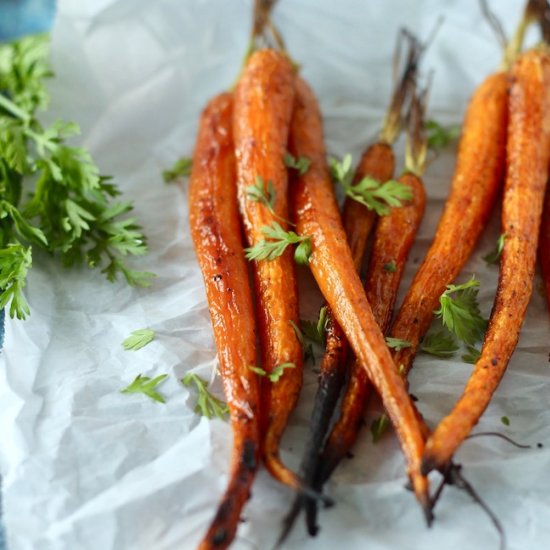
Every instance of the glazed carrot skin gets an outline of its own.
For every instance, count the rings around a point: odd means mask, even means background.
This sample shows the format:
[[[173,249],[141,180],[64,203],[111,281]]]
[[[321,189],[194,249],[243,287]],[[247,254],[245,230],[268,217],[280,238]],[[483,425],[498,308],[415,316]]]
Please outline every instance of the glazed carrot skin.
[[[367,299],[371,305],[373,315],[383,333],[387,332],[390,325],[394,305],[408,255],[423,217],[426,199],[422,180],[411,172],[406,172],[398,180],[411,189],[412,199],[397,208],[392,208],[389,215],[380,217],[377,224],[369,265],[365,287]],[[371,390],[371,386],[364,370],[356,361],[351,370],[349,385],[342,403],[340,416],[333,429],[327,442],[321,463],[322,467],[321,479],[326,480],[338,464],[355,443],[361,422],[365,403]]]
[[[201,116],[189,188],[190,219],[191,233],[199,263],[204,279],[222,377],[233,430],[233,452],[228,486],[212,523],[199,548],[203,550],[227,548],[235,536],[242,508],[248,499],[259,456],[259,384],[256,376],[247,366],[256,362],[256,338],[253,303],[247,264],[243,251],[236,193],[236,176],[232,132],[233,96],[226,93],[215,97],[208,105]]]
[[[497,73],[488,77],[474,92],[466,113],[450,195],[437,228],[434,240],[405,297],[391,331],[391,336],[411,342],[411,347],[393,353],[395,364],[403,366],[403,376],[407,374],[410,369],[419,344],[429,327],[440,296],[451,282],[457,277],[470,255],[492,211],[504,174],[507,125],[508,77],[506,73]]]
[[[234,130],[238,183],[238,195],[247,243],[252,246],[266,238],[261,229],[275,221],[286,230],[289,217],[287,195],[287,170],[284,164],[294,97],[294,70],[285,55],[273,50],[259,50],[251,56],[235,90]],[[283,255],[271,261],[256,261],[252,262],[256,289],[259,333],[262,347],[262,368],[269,373],[283,363],[294,363],[295,368],[285,369],[281,378],[274,384],[266,378],[262,380],[262,400],[265,412],[263,420],[263,453],[266,467],[276,479],[296,489],[301,485],[298,478],[282,464],[279,458],[279,443],[290,414],[296,403],[302,383],[302,352],[301,345],[291,323],[299,324],[297,288],[292,250],[287,249]],[[275,191],[274,214],[264,205],[249,198],[247,188],[257,183],[257,177],[261,177],[265,183],[271,182]]]
[[[326,436],[336,403],[340,395],[348,369],[349,344],[342,329],[335,319],[329,306],[327,314],[327,328],[325,336],[325,350],[320,368],[319,379],[319,386],[316,396],[311,424],[312,428],[311,441],[307,444],[302,466],[308,482],[313,482],[314,468],[313,464],[319,460],[319,450]],[[376,213],[354,200],[348,198],[344,205],[344,214],[343,221],[356,269],[359,272],[365,251],[368,237],[376,219]],[[395,164],[395,157],[390,146],[383,143],[376,143],[367,148],[357,168],[354,179],[356,183],[368,176],[382,182],[386,181],[392,177]],[[365,377],[363,369],[359,367],[361,380]]]
[[[521,55],[511,69],[512,85],[510,94],[507,154],[507,169],[502,212],[502,227],[506,236],[501,257],[498,287],[488,328],[479,359],[461,397],[450,414],[442,421],[428,440],[423,461],[423,468],[426,472],[446,464],[484,412],[504,373],[509,360],[516,346],[531,294],[535,267],[537,246],[545,189],[548,178],[548,165],[550,153],[550,55],[544,50],[533,50]]]
[[[330,307],[327,316],[331,330],[327,330],[325,352],[320,370],[320,393],[326,393],[330,390],[321,388],[322,384],[326,386],[330,384],[334,397],[328,405],[332,408],[343,383],[349,351],[349,344],[342,329],[334,319]],[[357,272],[360,270],[367,244],[368,238],[377,219],[376,213],[357,201],[347,198],[344,204],[342,221]],[[354,183],[361,181],[364,177],[368,176],[380,182],[385,182],[392,178],[395,167],[395,157],[391,146],[385,143],[380,142],[369,146],[362,156],[354,178]]]
[[[351,346],[378,391],[395,427],[405,455],[410,476],[417,496],[425,511],[429,508],[428,480],[419,473],[419,459],[423,449],[423,441],[413,406],[404,384],[392,360],[383,336],[374,318],[357,273],[342,224],[329,173],[326,166],[321,117],[317,103],[312,91],[302,79],[297,78],[296,84],[297,94],[294,118],[296,131],[291,134],[290,151],[295,156],[305,156],[311,160],[311,165],[306,173],[294,181],[291,190],[291,206],[299,235],[311,236],[312,248],[310,267],[322,293],[332,309],[336,319],[345,332]]]

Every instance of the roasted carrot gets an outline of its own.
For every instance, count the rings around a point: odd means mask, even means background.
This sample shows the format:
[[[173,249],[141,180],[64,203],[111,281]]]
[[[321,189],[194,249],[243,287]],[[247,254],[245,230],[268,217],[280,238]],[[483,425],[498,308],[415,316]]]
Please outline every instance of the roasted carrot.
[[[388,330],[397,293],[410,248],[413,243],[425,209],[425,193],[421,178],[425,165],[426,142],[422,129],[424,124],[425,94],[414,94],[409,125],[408,151],[405,170],[399,181],[411,189],[411,199],[401,207],[391,209],[389,215],[380,217],[377,224],[367,275],[365,287],[367,298],[371,305],[374,316],[383,333]],[[338,464],[350,450],[356,439],[361,425],[365,404],[371,390],[371,385],[364,370],[358,362],[354,361],[352,365],[347,388],[342,401],[338,419],[331,432],[319,460],[313,487],[319,490]],[[313,535],[317,530],[316,521],[317,507],[314,502],[308,502],[306,507],[308,531]]]
[[[327,328],[325,336],[325,351],[322,361],[318,378],[319,385],[316,394],[310,425],[310,432],[305,448],[300,468],[301,477],[309,484],[314,482],[321,458],[323,444],[326,439],[331,420],[349,369],[348,362],[349,344],[341,328],[335,320],[329,307],[327,313]],[[395,161],[392,145],[400,134],[402,123],[402,110],[416,75],[416,71],[421,49],[415,37],[406,31],[402,31],[399,36],[396,51],[395,66],[403,65],[399,78],[396,84],[378,141],[367,148],[363,154],[353,179],[353,185],[358,184],[363,178],[368,177],[382,184],[386,182],[393,176]],[[347,198],[344,204],[343,223],[356,268],[359,272],[365,251],[368,237],[377,217],[376,211],[351,198]],[[317,507],[316,501],[299,495],[285,519],[280,541],[285,539],[302,507],[305,506],[309,517],[315,516]],[[406,40],[407,51],[401,60],[402,40]],[[316,531],[314,519],[308,527],[311,535]],[[359,366],[360,371],[357,375],[361,380],[367,376]],[[354,381],[350,381],[350,385],[354,386]],[[317,489],[323,486],[319,483]]]
[[[226,548],[234,538],[242,509],[249,496],[259,457],[259,385],[256,375],[247,367],[256,362],[256,336],[252,295],[249,280],[247,263],[244,256],[237,202],[236,175],[232,131],[233,95],[225,92],[212,100],[202,114],[194,154],[189,189],[190,221],[192,237],[204,279],[225,392],[227,398],[234,437],[232,460],[228,486],[213,521],[200,545],[201,550]]]
[[[289,217],[287,195],[287,171],[284,163],[294,96],[294,69],[284,54],[267,48],[252,54],[242,74],[235,92],[234,127],[238,183],[238,195],[246,239],[250,248],[266,238],[261,229],[277,221],[286,230]],[[263,425],[262,453],[267,468],[276,479],[295,489],[305,489],[297,476],[283,465],[279,457],[279,443],[290,414],[296,403],[302,383],[302,348],[291,323],[298,323],[298,302],[294,263],[291,251],[287,249],[282,255],[270,261],[264,260],[252,262],[257,299],[258,324],[262,353],[262,368],[269,375],[282,366],[294,366],[284,370],[279,380],[273,383],[267,378],[262,379]],[[259,185],[267,200],[257,201],[250,193],[251,188]]]
[[[470,255],[491,213],[503,178],[507,124],[508,78],[506,72],[499,72],[488,77],[474,92],[466,113],[459,148],[457,161],[450,192],[433,241],[405,297],[391,330],[391,336],[411,342],[409,347],[393,353],[394,362],[402,367],[403,376],[407,375],[421,340],[429,327],[441,295],[458,274]]]
[[[413,124],[416,142],[420,145],[416,153],[407,160],[405,170],[399,181],[411,189],[412,199],[399,208],[392,208],[389,215],[380,217],[378,221],[365,284],[366,294],[375,319],[384,334],[388,331],[391,321],[394,305],[408,255],[423,217],[425,206],[425,193],[421,177],[424,170],[424,137],[417,132],[422,127],[424,106],[418,103],[416,108],[418,113]],[[356,361],[351,370],[349,385],[343,400],[339,418],[332,431],[328,440],[320,463],[322,470],[317,476],[324,481],[350,449],[356,439],[370,385],[360,365]]]
[[[509,105],[509,121],[506,164],[507,168],[502,213],[502,227],[506,236],[501,257],[497,292],[480,357],[461,397],[450,414],[441,422],[428,440],[423,460],[423,471],[428,472],[434,468],[445,465],[484,412],[505,371],[517,343],[527,307],[531,296],[539,231],[550,156],[550,55],[546,47],[523,53],[514,64],[511,72],[512,80]]]
[[[400,439],[414,490],[426,514],[427,520],[431,520],[427,479],[419,473],[419,458],[423,449],[423,440],[412,403],[387,347],[383,336],[375,321],[355,267],[341,220],[325,158],[321,117],[316,99],[307,84],[298,77],[296,83],[297,94],[290,143],[290,152],[296,157],[305,157],[312,161],[307,172],[293,180],[291,188],[291,207],[299,235],[311,237],[312,249],[309,265],[320,289],[331,308],[337,321],[344,330],[353,350],[381,396]]]

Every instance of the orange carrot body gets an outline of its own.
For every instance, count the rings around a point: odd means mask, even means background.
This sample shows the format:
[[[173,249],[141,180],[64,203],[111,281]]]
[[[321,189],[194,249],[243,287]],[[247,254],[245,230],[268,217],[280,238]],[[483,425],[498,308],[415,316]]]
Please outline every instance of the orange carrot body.
[[[367,298],[372,308],[373,316],[384,334],[390,325],[394,305],[409,251],[413,243],[425,210],[425,193],[421,180],[412,173],[406,173],[399,178],[400,182],[408,186],[411,190],[413,198],[401,207],[392,209],[389,215],[380,217],[377,224],[374,243],[370,259],[365,287]],[[334,427],[326,445],[325,453],[322,462],[323,473],[321,477],[326,479],[355,442],[362,417],[365,402],[371,388],[367,375],[356,361],[352,368],[348,388],[342,402],[340,417]]]
[[[342,224],[326,163],[321,118],[315,97],[305,82],[297,78],[297,95],[294,119],[296,126],[290,144],[291,153],[295,156],[305,156],[311,160],[309,170],[294,182],[291,191],[293,212],[299,234],[311,236],[312,252],[310,259],[310,268],[337,321],[343,329],[355,353],[381,396],[400,439],[415,492],[425,510],[429,509],[428,480],[419,473],[419,459],[423,449],[423,441],[414,410],[405,386],[392,360],[383,336],[374,318],[357,273]]]
[[[391,336],[411,342],[412,346],[393,353],[396,365],[403,365],[403,375],[408,373],[420,342],[429,327],[440,296],[459,273],[471,253],[492,210],[504,175],[506,134],[507,130],[508,80],[507,73],[496,73],[485,80],[477,89],[473,95],[466,113],[450,195],[437,228],[434,240],[405,297],[391,331]]]
[[[247,243],[250,247],[266,238],[261,229],[275,221],[287,229],[285,220],[289,218],[287,196],[287,170],[284,163],[294,96],[294,71],[285,55],[272,50],[260,50],[252,55],[240,79],[235,94],[234,125],[238,182],[238,194]],[[288,249],[281,256],[271,261],[254,261],[253,265],[258,305],[258,320],[260,339],[262,346],[262,368],[269,374],[282,363],[293,363],[296,368],[287,368],[275,384],[263,378],[264,424],[263,454],[266,465],[271,474],[280,481],[297,489],[300,484],[296,476],[283,465],[279,458],[279,442],[298,397],[302,381],[302,348],[290,321],[299,324],[297,289],[292,251]],[[259,176],[266,183],[271,182],[275,191],[274,214],[265,206],[250,199],[246,190],[256,183]]]
[[[228,487],[212,523],[200,546],[201,550],[226,548],[234,538],[242,508],[248,499],[259,456],[259,385],[256,375],[247,368],[256,361],[256,339],[253,304],[247,266],[242,245],[240,223],[237,205],[235,164],[232,133],[232,120],[233,98],[231,94],[222,94],[211,101],[201,116],[189,188],[190,219],[191,233],[204,279],[225,392],[229,407],[234,437],[232,461]]]
[[[507,168],[502,215],[502,226],[506,236],[501,258],[498,288],[488,328],[479,359],[461,397],[450,414],[441,422],[427,442],[422,469],[427,471],[446,464],[484,412],[504,373],[518,340],[520,331],[531,295],[536,259],[537,244],[545,189],[548,178],[548,165],[550,154],[550,54],[541,50],[532,50],[522,55],[515,63],[511,71],[512,85],[510,94],[507,154]]]

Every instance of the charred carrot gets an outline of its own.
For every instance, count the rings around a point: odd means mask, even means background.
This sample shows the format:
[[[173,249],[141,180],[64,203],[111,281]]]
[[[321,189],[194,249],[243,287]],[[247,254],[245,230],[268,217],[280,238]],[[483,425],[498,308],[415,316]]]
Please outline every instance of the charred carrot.
[[[328,307],[325,351],[321,365],[318,380],[319,385],[316,393],[310,426],[310,434],[306,444],[300,469],[301,476],[309,484],[314,482],[321,457],[323,443],[326,439],[329,426],[349,368],[348,364],[349,344],[341,328],[335,320]],[[403,105],[414,80],[421,49],[415,37],[406,31],[401,31],[396,52],[400,56],[402,39],[407,40],[407,51],[404,57],[404,64],[400,58],[395,61],[404,65],[390,104],[378,142],[368,147],[362,156],[353,179],[353,185],[358,185],[365,177],[381,184],[385,183],[393,176],[395,161],[392,145],[400,134]],[[376,211],[348,196],[344,204],[343,223],[356,268],[359,272],[365,251],[368,237],[377,217]],[[288,534],[301,508],[305,506],[309,517],[316,514],[316,501],[299,496],[285,519],[281,540]],[[307,527],[311,535],[316,531],[314,522]],[[361,380],[366,376],[359,366],[360,371],[357,375]],[[322,488],[322,483],[315,488]],[[350,385],[354,385],[354,381],[350,381]]]
[[[424,163],[421,159],[414,162],[408,161],[405,172],[398,180],[411,189],[412,199],[399,208],[393,208],[388,216],[381,217],[378,221],[366,279],[365,290],[375,319],[384,334],[388,331],[397,294],[409,252],[423,217],[425,206],[425,193],[421,177],[424,170]],[[332,431],[328,440],[320,464],[323,470],[318,476],[324,481],[351,448],[356,439],[370,385],[359,364],[356,361],[352,368],[349,385],[343,400],[339,418]],[[423,115],[417,118],[422,125]]]
[[[189,189],[190,221],[192,237],[204,279],[225,392],[227,397],[234,437],[232,460],[228,486],[206,535],[200,545],[201,550],[226,548],[234,538],[242,509],[249,497],[251,485],[256,471],[259,454],[259,387],[256,375],[247,368],[256,361],[256,337],[253,305],[247,265],[243,251],[237,201],[235,161],[232,134],[233,96],[226,92],[213,99],[202,113],[194,155]]]
[[[398,208],[393,208],[387,216],[382,216],[378,221],[368,269],[365,287],[367,298],[371,305],[374,317],[383,333],[388,330],[397,293],[410,248],[413,243],[425,209],[425,193],[421,178],[425,165],[426,141],[422,130],[424,123],[425,95],[414,94],[410,116],[406,168],[399,181],[411,189],[411,199]],[[319,490],[354,444],[361,425],[365,404],[371,390],[371,385],[365,371],[358,362],[354,361],[350,372],[348,385],[342,401],[338,419],[332,430],[319,460],[313,487]],[[308,530],[312,535],[317,531],[316,521],[317,507],[315,503],[308,503],[306,508]]]
[[[398,434],[407,463],[408,471],[416,494],[429,520],[430,511],[427,479],[419,473],[419,458],[423,449],[423,440],[412,404],[403,382],[392,360],[383,336],[375,321],[354,265],[340,217],[325,159],[321,117],[316,99],[307,84],[298,77],[296,83],[297,94],[290,143],[290,150],[293,156],[310,158],[311,163],[307,172],[293,180],[291,188],[291,207],[299,235],[311,237],[312,249],[309,265],[320,289],[331,308],[337,321],[344,330],[353,350],[380,394]]]
[[[277,223],[284,229],[288,227],[287,172],[284,163],[294,96],[294,70],[286,55],[266,48],[252,54],[242,74],[235,92],[234,125],[238,183],[238,195],[247,243],[252,247],[265,239],[265,228]],[[276,479],[295,489],[304,489],[297,476],[283,465],[279,456],[279,443],[290,414],[296,403],[302,383],[302,348],[292,325],[299,323],[297,291],[293,257],[290,250],[286,250],[283,254],[271,260],[252,261],[256,291],[259,333],[262,350],[262,369],[269,376],[262,379],[262,401],[264,406],[262,454],[267,468]],[[281,375],[276,382],[269,379],[278,369]]]
[[[550,54],[543,48],[527,52],[519,57],[511,70],[512,82],[509,106],[509,121],[506,164],[507,168],[502,213],[502,226],[506,236],[501,257],[498,288],[488,328],[479,359],[461,397],[450,414],[441,422],[428,440],[423,461],[423,471],[428,472],[434,468],[445,465],[484,412],[504,373],[511,355],[516,347],[526,310],[531,296],[541,215],[548,174],[548,165],[550,154]]]
[[[393,356],[395,363],[401,366],[403,375],[408,374],[420,342],[430,325],[441,295],[457,276],[469,257],[483,229],[492,210],[503,178],[507,124],[508,78],[506,72],[499,72],[488,77],[475,91],[470,101],[465,117],[455,170],[449,195],[433,241],[407,293],[391,330],[391,337],[409,341],[411,346],[395,352]]]

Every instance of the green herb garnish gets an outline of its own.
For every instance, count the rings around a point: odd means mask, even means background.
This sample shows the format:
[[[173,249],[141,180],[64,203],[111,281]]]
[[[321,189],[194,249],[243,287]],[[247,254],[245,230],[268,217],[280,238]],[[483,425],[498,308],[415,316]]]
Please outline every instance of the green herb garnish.
[[[403,201],[412,199],[412,193],[409,187],[395,180],[390,180],[384,183],[381,183],[374,179],[367,176],[363,178],[357,183],[353,185],[352,157],[348,153],[341,162],[336,159],[331,159],[330,163],[332,176],[335,181],[341,184],[346,195],[352,199],[362,204],[379,215],[387,215],[390,211],[390,207],[401,207]]]
[[[268,373],[263,369],[259,367],[251,365],[248,367],[250,370],[263,377],[267,377],[272,383],[277,383],[282,376],[285,369],[294,368],[297,366],[291,362],[287,362],[276,366],[271,373]]]
[[[474,347],[475,346],[468,345],[467,348],[467,353],[463,355],[462,356],[463,361],[466,363],[472,364],[476,364],[479,359],[481,355],[481,351]]]
[[[458,339],[469,345],[473,345],[482,338],[488,322],[481,315],[477,300],[477,296],[479,289],[479,281],[473,278],[464,284],[456,285],[447,285],[447,289],[440,297],[440,308],[434,312],[442,321],[443,325],[456,335]]]
[[[380,440],[383,435],[391,425],[391,423],[388,416],[385,413],[376,419],[371,423],[370,429],[372,436],[372,442],[376,443]]]
[[[192,159],[187,157],[179,158],[170,169],[163,171],[162,175],[165,183],[171,183],[183,177],[189,177],[191,173],[192,165]]]
[[[143,286],[150,284],[152,273],[134,271],[126,265],[128,255],[144,255],[147,250],[145,239],[134,218],[120,219],[132,210],[131,202],[111,202],[120,193],[109,177],[101,176],[89,153],[85,149],[68,145],[67,140],[80,131],[76,124],[58,121],[45,128],[37,119],[37,111],[46,108],[49,99],[44,83],[45,78],[52,75],[48,65],[49,41],[47,35],[36,35],[0,45],[0,307],[10,305],[9,314],[23,320],[30,311],[23,292],[32,263],[33,247],[41,248],[59,257],[65,266],[85,264],[92,268],[100,268],[111,282],[121,274],[129,284]]]
[[[395,350],[395,351],[399,351],[403,349],[408,348],[412,346],[412,343],[406,340],[390,337],[386,337],[385,340],[388,347]]]
[[[298,158],[293,157],[290,153],[286,153],[284,157],[284,163],[286,167],[297,170],[300,175],[304,175],[308,170],[311,163],[310,159],[306,157],[302,156]]]
[[[182,384],[188,387],[194,385],[198,393],[198,398],[197,403],[194,409],[195,412],[210,419],[217,417],[223,419],[229,412],[228,405],[210,393],[208,389],[208,382],[197,375],[193,373],[187,373],[181,380]]]
[[[158,402],[165,403],[166,401],[164,397],[156,391],[156,387],[167,378],[167,374],[160,375],[152,379],[151,378],[140,374],[134,380],[131,384],[121,391],[121,393],[141,393]]]
[[[454,336],[446,328],[433,333],[429,333],[424,339],[421,348],[422,351],[431,355],[442,358],[451,358],[459,348]]]
[[[285,231],[278,222],[274,222],[269,226],[265,226],[260,230],[268,239],[260,241],[250,248],[245,249],[247,259],[256,261],[265,260],[271,261],[283,254],[287,247],[293,244],[297,244],[294,254],[294,258],[297,264],[307,265],[309,261],[309,257],[311,253],[311,239],[307,236],[300,236],[292,231]]]
[[[395,273],[397,270],[397,266],[395,261],[393,260],[389,262],[384,264],[383,267],[384,271],[391,273]]]
[[[502,252],[504,246],[504,242],[506,237],[505,233],[502,233],[497,240],[495,248],[492,252],[482,257],[488,265],[495,265],[499,263]]]
[[[122,344],[125,350],[131,350],[136,351],[142,348],[154,340],[155,336],[155,331],[148,329],[139,329],[132,332],[130,336],[125,339]]]
[[[302,333],[310,340],[318,344],[324,345],[325,341],[328,319],[328,309],[326,305],[320,308],[318,320],[316,321],[301,320],[300,323]]]
[[[427,143],[429,148],[435,152],[438,152],[447,147],[452,142],[457,140],[460,135],[461,129],[459,125],[452,125],[444,126],[434,120],[428,120],[425,125],[425,127],[427,134]]]

